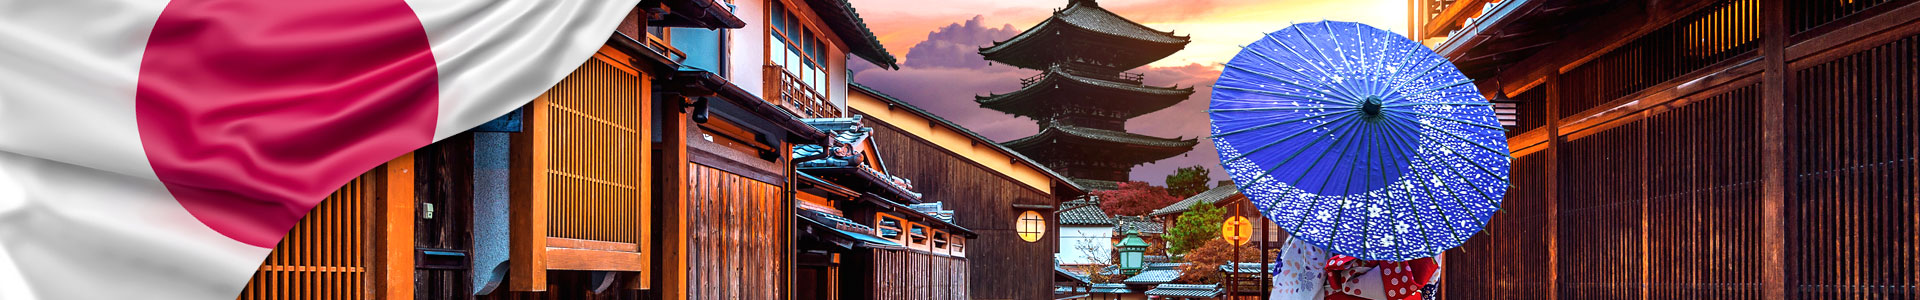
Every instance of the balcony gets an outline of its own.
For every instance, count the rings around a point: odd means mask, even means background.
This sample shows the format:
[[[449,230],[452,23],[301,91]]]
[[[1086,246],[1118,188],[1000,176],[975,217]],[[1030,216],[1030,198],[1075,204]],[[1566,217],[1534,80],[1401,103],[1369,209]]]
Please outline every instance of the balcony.
[[[764,67],[766,87],[766,92],[764,96],[769,102],[786,110],[801,118],[834,118],[841,117],[842,113],[836,105],[817,91],[803,84],[800,78],[777,65],[768,65]]]
[[[1081,77],[1134,84],[1143,84],[1144,74],[1125,72],[1120,70],[1103,68],[1095,66],[1080,64],[1063,63],[1061,64],[1055,64],[1049,69],[1055,69],[1065,73]],[[1049,73],[1043,72],[1034,76],[1022,79],[1023,87],[1030,86],[1044,80]]]

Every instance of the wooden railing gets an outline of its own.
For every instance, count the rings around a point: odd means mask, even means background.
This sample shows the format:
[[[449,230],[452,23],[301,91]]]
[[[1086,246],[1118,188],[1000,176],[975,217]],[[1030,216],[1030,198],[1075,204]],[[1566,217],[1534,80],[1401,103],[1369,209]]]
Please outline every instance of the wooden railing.
[[[1077,76],[1119,82],[1135,84],[1142,84],[1144,81],[1144,74],[1138,73],[1125,72],[1120,70],[1113,70],[1079,64],[1067,63],[1063,63],[1054,65],[1063,72]],[[1022,79],[1023,87],[1032,85],[1047,78],[1049,73],[1044,72]]]
[[[765,70],[766,93],[764,97],[770,102],[787,110],[802,118],[834,118],[842,116],[840,109],[832,102],[817,91],[807,86],[796,76],[785,70],[782,66],[774,65],[766,65]]]

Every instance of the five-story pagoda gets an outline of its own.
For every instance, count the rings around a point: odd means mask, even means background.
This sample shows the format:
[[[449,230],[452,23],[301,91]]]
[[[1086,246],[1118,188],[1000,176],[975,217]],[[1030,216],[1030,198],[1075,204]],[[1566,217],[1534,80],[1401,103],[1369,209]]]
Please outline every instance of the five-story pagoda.
[[[1127,181],[1132,167],[1189,152],[1198,141],[1194,139],[1164,138],[1125,132],[1125,122],[1129,119],[1169,107],[1184,100],[1194,92],[1192,88],[1144,86],[1142,74],[1124,72],[1163,58],[1183,49],[1189,38],[1155,30],[1121,17],[1100,7],[1092,0],[1071,0],[1068,6],[1055,11],[1051,17],[1016,36],[979,50],[986,59],[1021,68],[1039,70],[1043,73],[1023,80],[1023,88],[1013,92],[977,97],[976,101],[983,107],[1035,120],[1039,126],[1038,134],[1002,143],[1010,148],[1034,159],[1092,189],[1112,189],[1120,182]]]

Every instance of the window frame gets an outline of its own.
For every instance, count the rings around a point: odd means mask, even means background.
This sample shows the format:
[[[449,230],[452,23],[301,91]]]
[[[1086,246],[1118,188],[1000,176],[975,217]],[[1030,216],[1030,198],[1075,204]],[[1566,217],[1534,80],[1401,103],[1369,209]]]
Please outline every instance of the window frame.
[[[1047,221],[1044,215],[1035,210],[1027,210],[1016,217],[1015,232],[1019,237],[1023,241],[1031,243],[1040,241],[1045,237],[1048,230]],[[1026,225],[1029,225],[1028,221],[1032,221],[1038,223],[1030,225],[1036,226],[1036,231],[1027,231]],[[1031,239],[1027,236],[1031,234]]]
[[[874,225],[876,237],[897,242],[903,245],[906,245],[908,233],[906,229],[909,223],[902,218],[885,213],[876,213]],[[896,236],[891,238],[886,236],[886,230],[894,230]],[[897,225],[889,226],[884,223],[890,219]]]
[[[809,90],[822,94],[833,82],[827,73],[831,69],[827,63],[834,47],[828,38],[821,35],[822,30],[814,25],[811,17],[796,13],[795,5],[779,0],[768,0],[767,35],[766,60],[768,65],[779,66]],[[797,58],[800,66],[790,66],[786,63],[789,58]],[[775,51],[775,46],[779,46],[780,51]],[[781,58],[775,60],[776,55]]]

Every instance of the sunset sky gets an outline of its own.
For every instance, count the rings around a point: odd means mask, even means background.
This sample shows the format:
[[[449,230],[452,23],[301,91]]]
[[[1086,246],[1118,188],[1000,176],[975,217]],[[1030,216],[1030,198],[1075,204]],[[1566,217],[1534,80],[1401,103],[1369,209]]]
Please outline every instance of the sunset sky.
[[[1020,88],[1019,80],[1038,72],[985,63],[975,51],[980,47],[1012,36],[1047,18],[1053,10],[1067,5],[1067,0],[945,0],[939,1],[851,0],[858,12],[892,54],[903,60],[902,70],[879,70],[863,65],[855,66],[855,81],[864,84],[945,117],[999,142],[1034,134],[1036,127],[1033,121],[977,107],[972,96],[1009,92]],[[1145,73],[1148,85],[1195,87],[1196,93],[1186,102],[1127,122],[1131,132],[1166,137],[1201,137],[1203,142],[1188,154],[1135,168],[1132,179],[1159,185],[1174,168],[1195,165],[1209,166],[1215,180],[1227,178],[1218,166],[1212,143],[1204,139],[1208,126],[1204,110],[1210,95],[1210,86],[1219,73],[1221,63],[1231,58],[1241,46],[1296,22],[1327,20],[1357,21],[1395,32],[1407,32],[1406,0],[1100,0],[1100,6],[1155,29],[1192,37],[1192,42],[1184,50],[1133,72]]]

